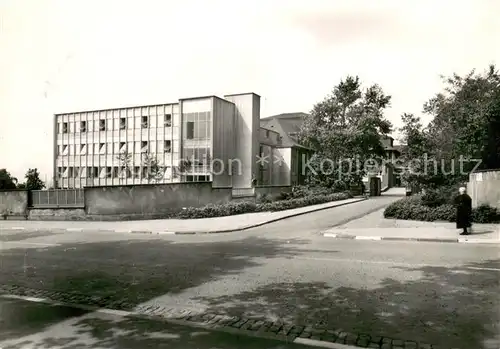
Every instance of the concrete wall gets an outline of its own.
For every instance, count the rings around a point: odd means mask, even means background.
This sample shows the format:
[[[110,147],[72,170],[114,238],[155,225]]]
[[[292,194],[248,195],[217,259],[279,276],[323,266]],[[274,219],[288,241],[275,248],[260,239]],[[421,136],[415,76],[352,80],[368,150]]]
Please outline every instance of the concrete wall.
[[[292,148],[273,148],[272,167],[272,184],[282,186],[290,186],[291,184],[292,153]],[[277,161],[281,157],[281,162]]]
[[[239,171],[238,161],[235,157],[235,142],[236,142],[234,129],[235,125],[235,105],[228,101],[214,97],[213,99],[212,152],[212,188],[226,188],[232,186],[232,174]]]
[[[103,187],[95,187],[85,188],[85,209],[87,214],[91,216],[100,215],[126,215],[130,217],[135,215],[139,218],[147,216],[153,218],[169,213],[176,212],[184,207],[200,207],[210,203],[223,203],[231,201],[231,188],[212,188],[211,182],[194,182],[192,183],[182,183],[151,185],[125,186]]]
[[[273,198],[275,198],[281,194],[283,192],[289,192],[293,189],[292,188],[291,186],[257,186],[259,187],[255,187],[255,189],[256,199],[260,199],[263,195],[268,195]]]
[[[0,219],[3,219],[4,214],[7,219],[12,218],[20,217],[24,217],[27,215],[28,199],[28,191],[24,190],[14,190],[10,191],[0,191]]]
[[[474,208],[482,204],[487,204],[493,207],[500,209],[500,170],[494,170],[490,171],[483,171],[469,174],[469,181],[467,186],[467,190],[472,199],[472,204]]]
[[[236,189],[252,187],[252,179],[258,177],[258,168],[256,162],[259,149],[259,137],[258,137],[260,126],[260,96],[253,93],[248,94],[228,95],[223,97],[235,104],[235,154],[236,158],[240,159],[242,164],[242,170],[241,174],[233,174],[233,187]]]

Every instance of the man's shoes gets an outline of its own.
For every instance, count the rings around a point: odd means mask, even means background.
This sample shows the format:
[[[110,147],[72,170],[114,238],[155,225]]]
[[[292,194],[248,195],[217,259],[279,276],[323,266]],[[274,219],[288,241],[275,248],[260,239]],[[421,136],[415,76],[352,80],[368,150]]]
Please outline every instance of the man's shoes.
[[[460,233],[460,235],[470,235],[470,233],[468,232],[464,232]]]

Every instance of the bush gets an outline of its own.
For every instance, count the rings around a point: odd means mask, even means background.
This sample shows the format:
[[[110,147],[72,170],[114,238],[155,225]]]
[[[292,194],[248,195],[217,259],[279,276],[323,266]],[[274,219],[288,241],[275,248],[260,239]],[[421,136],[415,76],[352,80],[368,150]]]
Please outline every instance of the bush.
[[[312,196],[325,196],[337,193],[345,192],[345,190],[340,190],[342,187],[341,183],[336,186],[331,188],[323,187],[317,187],[299,186],[293,187],[291,192],[281,192],[277,199],[278,201],[295,199],[307,197]]]
[[[303,197],[292,199],[261,203],[257,203],[249,201],[236,202],[232,202],[225,204],[212,204],[199,208],[188,208],[182,211],[178,214],[178,218],[185,219],[210,218],[256,212],[279,211],[319,204],[335,201],[347,199],[352,197],[349,193],[345,192],[343,193],[337,193],[326,195],[310,195]]]
[[[421,197],[423,205],[430,207],[437,207],[443,205],[449,204],[453,204],[453,200],[458,194],[458,185],[451,186],[445,186],[434,189],[428,189]]]
[[[480,223],[495,223],[500,222],[500,213],[498,209],[497,208],[491,207],[488,205],[481,205],[472,211],[472,218],[473,222]]]
[[[456,210],[454,205],[447,203],[435,206],[429,206],[424,204],[423,197],[414,196],[402,199],[391,204],[384,209],[384,217],[387,218],[407,220],[428,221],[441,221],[454,222],[456,218]],[[496,223],[500,222],[500,213],[498,210],[487,205],[483,205],[473,210],[472,215],[472,222],[479,223]]]

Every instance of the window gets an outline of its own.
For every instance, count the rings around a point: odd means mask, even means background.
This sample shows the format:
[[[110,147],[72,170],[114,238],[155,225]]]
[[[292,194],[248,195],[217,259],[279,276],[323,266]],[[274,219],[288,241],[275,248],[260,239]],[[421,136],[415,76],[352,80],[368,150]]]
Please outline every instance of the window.
[[[120,146],[119,149],[120,147],[119,151],[122,152],[127,152],[127,146],[126,142],[120,142]]]
[[[68,155],[68,145],[63,145],[62,148],[62,155]]]
[[[82,155],[86,154],[87,150],[87,148],[86,144],[81,144],[80,147],[80,154]]]
[[[106,120],[99,120],[99,131],[105,131],[106,129]]]
[[[127,126],[126,118],[120,118],[120,130],[124,130],[128,127]]]
[[[146,141],[141,141],[141,153],[147,153],[148,151],[148,142]]]
[[[142,118],[141,127],[144,128],[148,128],[148,118],[147,116],[143,116]]]
[[[66,122],[65,121],[62,125],[62,133],[68,133],[68,123]]]
[[[87,125],[86,121],[81,121],[80,124],[80,132],[86,132],[87,130]]]
[[[268,137],[269,139],[270,133],[270,131],[268,130],[267,129],[265,134],[267,139]]]
[[[171,140],[165,140],[164,143],[164,152],[166,153],[170,153],[171,151]]]
[[[135,166],[134,169],[134,177],[136,178],[140,178],[140,173],[141,175],[140,168],[139,166]]]
[[[186,138],[189,139],[194,139],[194,122],[190,121],[188,121],[186,125]]]
[[[164,118],[164,127],[171,127],[172,123],[172,115],[170,114],[166,114]]]
[[[101,154],[105,154],[106,150],[106,144],[104,143],[100,143],[99,146],[99,153]]]

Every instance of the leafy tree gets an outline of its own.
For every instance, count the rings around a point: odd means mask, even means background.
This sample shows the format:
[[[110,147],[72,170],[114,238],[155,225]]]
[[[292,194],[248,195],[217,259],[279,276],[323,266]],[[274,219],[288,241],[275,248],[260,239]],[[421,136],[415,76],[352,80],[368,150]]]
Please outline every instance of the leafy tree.
[[[5,169],[0,169],[0,189],[8,190],[11,189],[16,189],[17,179],[14,177],[4,168]]]
[[[429,138],[432,148],[436,150],[437,155],[443,158],[451,158],[455,159],[459,157],[482,159],[485,167],[496,167],[497,161],[489,155],[491,149],[495,149],[498,139],[498,133],[494,130],[498,123],[498,119],[500,91],[500,76],[492,64],[484,74],[476,74],[474,70],[462,78],[456,74],[444,79],[446,85],[445,90],[429,100],[424,106],[424,112],[434,117],[429,126]]]
[[[391,97],[385,94],[378,85],[372,85],[363,91],[359,77],[349,76],[341,81],[325,99],[314,106],[309,116],[305,118],[299,136],[301,143],[315,150],[315,154],[309,164],[314,169],[314,173],[308,173],[308,183],[330,186],[334,185],[339,180],[348,183],[355,183],[361,180],[368,170],[364,165],[367,159],[377,160],[379,164],[385,153],[380,137],[391,132],[392,125],[383,115],[384,110],[390,106]]]
[[[46,187],[44,182],[39,178],[39,173],[36,167],[33,169],[29,169],[25,175],[26,181],[25,187],[29,190],[41,190],[45,188]]]
[[[119,163],[119,166],[120,174],[125,176],[125,178],[130,178],[132,174],[132,167],[131,169],[132,161],[132,154],[125,150],[119,154],[116,157]]]
[[[152,154],[148,152],[148,153],[143,154],[143,162],[142,164],[143,168],[146,168],[146,178],[148,181],[148,183],[155,182],[162,179],[164,175],[165,168],[161,166],[157,158],[156,154]]]

